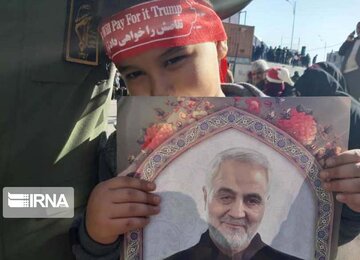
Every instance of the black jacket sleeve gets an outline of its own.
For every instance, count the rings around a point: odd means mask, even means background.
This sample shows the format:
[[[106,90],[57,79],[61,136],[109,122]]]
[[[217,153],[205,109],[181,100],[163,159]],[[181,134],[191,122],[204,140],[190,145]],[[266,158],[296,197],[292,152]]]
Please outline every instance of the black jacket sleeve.
[[[351,48],[353,44],[353,42],[347,41],[345,41],[342,45],[339,50],[339,54],[340,56],[344,56],[347,55],[348,50],[351,49]]]
[[[119,260],[120,254],[120,247],[121,241],[123,237],[121,235],[118,240],[111,244],[106,245],[98,243],[91,238],[88,234],[86,229],[85,220],[85,213],[78,218],[74,221],[72,226],[70,230],[70,236],[72,247],[73,253],[78,260]],[[116,174],[116,131],[109,136],[109,137],[103,149],[101,149],[99,159],[99,167],[98,176],[99,182],[107,180],[115,176]]]
[[[347,243],[351,241],[360,234],[360,213],[355,212],[348,207],[348,206],[344,204],[342,209],[341,216],[340,228],[338,245],[340,246]]]
[[[85,221],[84,222],[85,217],[84,215],[74,222],[73,226],[70,230],[70,234],[72,237],[72,250],[77,260],[119,260],[120,254],[120,245],[122,237],[119,237],[119,239],[113,243],[108,245],[98,243],[90,238],[86,230]]]

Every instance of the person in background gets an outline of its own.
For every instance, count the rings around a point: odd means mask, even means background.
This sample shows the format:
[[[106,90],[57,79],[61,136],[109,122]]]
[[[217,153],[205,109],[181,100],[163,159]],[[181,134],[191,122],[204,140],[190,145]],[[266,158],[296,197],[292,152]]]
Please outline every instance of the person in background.
[[[290,73],[288,69],[284,67],[281,67],[278,74],[280,79],[284,82],[285,89],[281,95],[281,96],[285,97],[286,96],[296,96],[296,92],[294,87],[294,83],[290,76]]]
[[[339,55],[344,56],[344,60],[342,66],[342,72],[346,80],[349,92],[349,94],[353,96],[356,100],[360,100],[360,23],[359,21],[356,27],[356,30],[351,33],[343,44],[339,50]],[[357,37],[354,35],[357,34]]]
[[[266,73],[269,68],[269,67],[266,61],[264,60],[257,60],[252,63],[252,67],[251,71],[252,75],[252,83],[260,90],[264,90],[266,77]]]
[[[272,62],[274,62],[274,50],[272,46],[271,45],[266,54],[266,57],[267,61]]]
[[[303,66],[307,68],[309,67],[311,60],[311,58],[309,54],[308,54],[304,57],[304,61]]]
[[[311,67],[317,69],[315,68],[321,69],[332,76],[340,85],[342,89],[340,90],[347,93],[348,95],[349,93],[349,91],[346,83],[346,79],[345,78],[341,72],[333,63],[327,62],[318,62]]]
[[[292,63],[293,67],[298,66],[299,66],[300,56],[298,52],[296,52],[293,57],[292,59]]]
[[[283,68],[278,67],[274,67],[272,68],[267,70],[266,74],[266,78],[263,92],[267,95],[273,97],[278,97],[283,96],[285,90],[285,86],[284,79],[282,78],[286,78],[286,72],[283,71]]]
[[[233,73],[232,72],[230,63],[227,63],[228,68],[227,70],[226,79],[226,83],[233,83],[235,82]]]
[[[299,72],[297,71],[295,71],[293,77],[292,75],[291,79],[295,84],[297,81],[300,77]]]
[[[252,75],[252,71],[249,71],[247,74],[247,81],[246,82],[250,84],[253,84]]]
[[[312,64],[316,64],[318,55],[317,54],[313,57]]]

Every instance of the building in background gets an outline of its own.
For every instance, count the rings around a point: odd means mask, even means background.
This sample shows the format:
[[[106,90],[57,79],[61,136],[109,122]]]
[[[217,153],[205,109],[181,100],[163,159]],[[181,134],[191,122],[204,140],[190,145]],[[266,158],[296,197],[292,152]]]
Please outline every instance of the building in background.
[[[327,54],[327,58],[326,61],[332,63],[338,68],[341,70],[341,68],[344,57],[340,56],[337,51],[335,52],[331,51],[333,52]]]
[[[238,12],[232,16],[224,20],[223,20],[225,29],[228,36],[228,45],[229,49],[228,54],[228,61],[236,82],[245,81],[247,80],[247,73],[251,67],[251,62],[253,50],[254,39],[257,39],[254,34],[256,28],[253,26],[240,25],[242,19],[244,18],[244,24],[246,24],[246,13],[242,12]]]
[[[264,45],[264,52],[266,52],[268,48],[267,44],[260,39],[255,35],[255,26],[250,26],[246,25],[246,11],[236,13],[236,14],[222,21],[224,25],[228,38],[228,45],[229,49],[227,58],[234,76],[235,82],[246,82],[248,79],[248,72],[251,71],[251,63],[253,56],[253,49],[259,46]],[[290,75],[293,76],[296,70],[301,76],[303,74],[304,68],[298,67],[294,67],[290,65],[272,63],[268,62],[270,67],[278,66],[285,67],[290,71]],[[306,47],[303,47],[303,52],[306,52]],[[244,25],[239,23],[244,20]]]
[[[242,25],[234,24],[224,23],[225,30],[228,36],[228,57],[234,58],[238,62],[248,64],[251,62],[253,48],[253,44],[254,34],[255,27],[251,26]]]
[[[247,73],[250,69],[253,50],[253,45],[254,33],[255,27],[236,24],[224,23],[225,30],[228,36],[228,61],[231,65],[231,69],[233,73],[235,82],[246,81],[247,77]]]

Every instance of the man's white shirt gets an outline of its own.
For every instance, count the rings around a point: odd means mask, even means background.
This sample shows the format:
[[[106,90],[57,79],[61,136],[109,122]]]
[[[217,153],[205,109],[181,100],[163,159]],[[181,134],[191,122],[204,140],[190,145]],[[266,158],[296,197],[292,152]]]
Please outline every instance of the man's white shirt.
[[[359,64],[357,64],[356,59],[357,54],[360,48],[360,39],[356,39],[352,50],[345,66],[344,73],[348,73],[356,70],[359,69]]]

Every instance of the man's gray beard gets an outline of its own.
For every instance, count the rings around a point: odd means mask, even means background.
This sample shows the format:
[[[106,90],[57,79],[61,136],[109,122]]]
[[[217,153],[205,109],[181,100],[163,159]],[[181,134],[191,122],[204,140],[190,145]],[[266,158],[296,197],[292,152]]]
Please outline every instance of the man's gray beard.
[[[230,232],[223,234],[217,229],[211,225],[209,225],[209,232],[212,239],[215,240],[214,242],[226,250],[230,250],[233,252],[238,252],[242,251],[246,249],[253,238],[255,234],[249,234],[245,232],[242,234],[238,234],[240,233],[235,231],[231,234]]]

